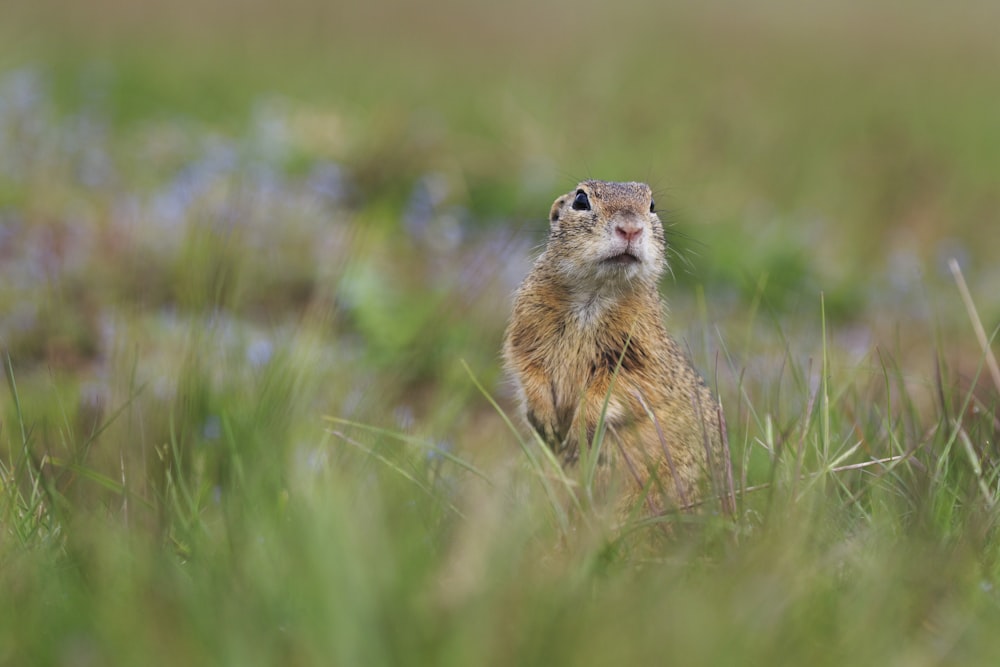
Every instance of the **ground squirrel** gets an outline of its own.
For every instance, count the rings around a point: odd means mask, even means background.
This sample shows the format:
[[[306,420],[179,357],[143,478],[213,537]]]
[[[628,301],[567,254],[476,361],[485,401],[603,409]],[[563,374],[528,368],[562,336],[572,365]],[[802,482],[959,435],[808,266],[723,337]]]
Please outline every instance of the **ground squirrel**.
[[[591,446],[603,412],[606,428],[598,464],[605,480],[617,480],[618,509],[632,508],[644,495],[650,510],[660,511],[669,506],[684,506],[696,501],[708,477],[707,472],[722,465],[722,416],[714,397],[679,345],[668,334],[663,323],[666,309],[657,285],[667,265],[664,231],[648,184],[587,180],[554,202],[549,216],[550,232],[547,246],[514,296],[513,313],[505,335],[503,354],[528,422],[569,468],[579,461],[580,445]]]

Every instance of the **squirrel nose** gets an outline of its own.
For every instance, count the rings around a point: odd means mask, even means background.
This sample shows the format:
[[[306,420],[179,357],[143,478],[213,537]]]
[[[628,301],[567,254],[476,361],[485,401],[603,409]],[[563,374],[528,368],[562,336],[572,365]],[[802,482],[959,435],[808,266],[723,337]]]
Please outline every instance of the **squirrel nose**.
[[[615,232],[617,236],[623,239],[626,243],[630,243],[638,239],[642,234],[643,230],[643,226],[641,222],[633,220],[618,221],[615,226]]]

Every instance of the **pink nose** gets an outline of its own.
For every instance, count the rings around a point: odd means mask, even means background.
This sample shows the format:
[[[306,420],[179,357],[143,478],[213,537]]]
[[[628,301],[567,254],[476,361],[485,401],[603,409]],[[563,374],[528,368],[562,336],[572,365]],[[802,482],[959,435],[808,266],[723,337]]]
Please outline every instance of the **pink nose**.
[[[615,224],[615,231],[618,237],[622,238],[626,243],[630,243],[640,238],[643,231],[643,225],[637,221],[629,220],[631,221],[622,221]]]

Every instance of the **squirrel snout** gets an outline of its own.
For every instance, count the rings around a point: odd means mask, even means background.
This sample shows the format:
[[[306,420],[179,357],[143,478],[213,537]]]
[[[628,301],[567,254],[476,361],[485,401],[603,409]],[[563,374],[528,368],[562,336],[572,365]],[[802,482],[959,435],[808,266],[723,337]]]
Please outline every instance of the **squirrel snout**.
[[[639,239],[643,233],[644,227],[641,221],[633,220],[622,220],[615,224],[614,229],[616,236],[620,238],[629,244]]]

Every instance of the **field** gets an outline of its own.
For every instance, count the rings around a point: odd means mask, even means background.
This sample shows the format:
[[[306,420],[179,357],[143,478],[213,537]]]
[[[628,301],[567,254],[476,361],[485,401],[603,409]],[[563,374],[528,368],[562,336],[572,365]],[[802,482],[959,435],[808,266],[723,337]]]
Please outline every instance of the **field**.
[[[1000,424],[996,334],[1000,325],[1000,8],[989,2],[684,3],[436,2],[323,3],[319,1],[18,2],[0,8],[0,512],[0,665],[627,664],[994,665],[1000,652]],[[562,474],[520,424],[498,353],[513,292],[544,240],[551,200],[587,177],[649,181],[668,216],[670,327],[720,396],[728,423],[736,499],[619,527],[590,510],[582,480]]]

